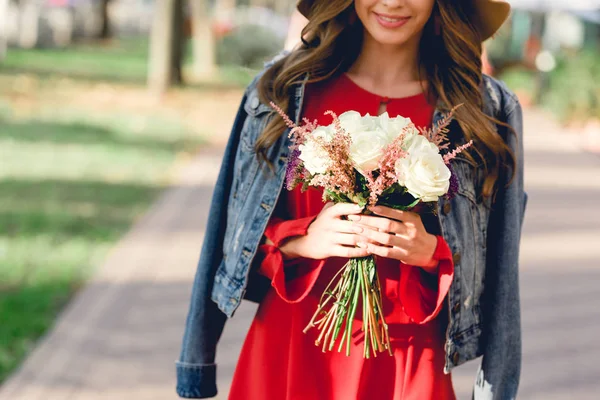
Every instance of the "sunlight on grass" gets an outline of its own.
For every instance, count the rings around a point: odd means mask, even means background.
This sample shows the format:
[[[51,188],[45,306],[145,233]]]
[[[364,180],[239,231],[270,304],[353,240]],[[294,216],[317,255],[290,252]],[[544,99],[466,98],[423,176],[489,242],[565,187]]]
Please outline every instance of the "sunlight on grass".
[[[30,70],[36,72],[55,72],[66,75],[92,77],[103,79],[110,79],[136,81],[144,81],[147,73],[147,60],[148,54],[147,41],[143,39],[134,39],[130,40],[120,40],[112,44],[108,44],[104,46],[92,46],[78,45],[63,49],[11,49],[3,63],[3,68],[10,69]]]
[[[0,382],[15,368],[41,335],[46,331],[75,290],[83,284],[111,247],[130,227],[156,198],[167,181],[169,168],[178,155],[195,152],[201,144],[199,137],[187,130],[179,122],[159,117],[119,116],[109,119],[82,115],[66,118],[64,113],[53,120],[49,114],[43,118],[9,118],[5,106],[0,113],[0,322]]]
[[[170,181],[174,163],[187,159],[208,141],[223,142],[231,126],[242,92],[257,71],[236,67],[222,67],[214,80],[176,88],[160,98],[152,97],[146,87],[148,44],[146,39],[134,38],[90,45],[76,44],[65,49],[10,49],[0,69],[0,384],[22,360],[52,323],[74,292],[83,285],[113,246],[143,214]]]
[[[103,45],[93,45],[77,44],[61,49],[25,49],[13,48],[8,52],[6,57],[0,65],[0,72],[31,73],[66,76],[72,79],[81,79],[126,82],[141,84],[146,82],[148,70],[148,41],[145,37],[135,38],[136,37],[107,43]],[[248,84],[258,71],[242,67],[232,66],[221,66],[213,84],[244,87]],[[189,69],[192,63],[190,49],[184,63],[184,70]]]

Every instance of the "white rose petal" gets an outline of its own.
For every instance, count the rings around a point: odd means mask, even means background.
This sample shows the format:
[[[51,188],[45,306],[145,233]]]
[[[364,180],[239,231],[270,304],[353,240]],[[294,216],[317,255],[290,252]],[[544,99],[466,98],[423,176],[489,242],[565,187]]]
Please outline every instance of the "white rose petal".
[[[395,165],[395,171],[397,175],[399,184],[407,188],[408,192],[416,198],[420,198],[424,202],[436,201],[441,196],[447,193],[449,188],[451,172],[446,165],[436,145],[431,143],[423,136],[417,135],[411,141],[408,150],[408,155],[404,158],[398,160]]]
[[[348,133],[358,130],[362,130],[364,122],[362,118],[361,114],[355,111],[347,111],[338,117],[341,127]]]
[[[300,151],[299,159],[303,161],[305,167],[311,175],[320,174],[325,173],[331,162],[329,155],[319,142],[315,138],[321,139],[326,143],[332,141],[335,132],[331,126],[318,126],[307,139],[304,144],[299,146],[298,150]]]
[[[353,162],[356,169],[363,174],[377,169],[384,150],[389,143],[386,133],[380,129],[376,129],[374,130],[352,131],[349,132],[352,139],[352,144],[350,148],[350,157]]]

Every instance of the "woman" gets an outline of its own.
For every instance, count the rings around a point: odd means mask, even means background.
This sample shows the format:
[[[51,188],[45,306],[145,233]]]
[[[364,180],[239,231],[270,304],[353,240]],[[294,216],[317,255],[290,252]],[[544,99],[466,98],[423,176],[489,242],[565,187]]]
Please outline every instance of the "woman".
[[[486,0],[300,0],[298,10],[310,20],[303,32],[303,45],[271,63],[247,89],[235,121],[213,197],[208,228],[196,276],[180,360],[177,365],[179,395],[190,399],[216,396],[214,353],[227,316],[231,317],[243,297],[261,302],[240,356],[229,398],[233,399],[454,399],[450,371],[456,366],[483,355],[474,390],[475,400],[516,398],[521,356],[518,269],[519,238],[526,199],[523,189],[521,105],[503,84],[481,74],[481,42],[497,30],[509,13],[508,3]],[[473,139],[475,146],[452,165],[461,185],[457,197],[438,201],[437,214],[394,211],[385,207],[373,207],[374,216],[363,216],[358,206],[322,204],[319,191],[282,191],[290,142],[282,119],[274,116],[269,104],[272,100],[298,121],[304,117],[328,124],[325,110],[402,115],[425,127],[440,120],[443,111],[461,103],[448,134],[453,146]],[[362,358],[359,320],[354,323],[355,338],[350,358],[337,352],[323,353],[314,346],[315,332],[302,333],[326,284],[348,257],[359,257],[376,254],[393,354],[366,360]]]

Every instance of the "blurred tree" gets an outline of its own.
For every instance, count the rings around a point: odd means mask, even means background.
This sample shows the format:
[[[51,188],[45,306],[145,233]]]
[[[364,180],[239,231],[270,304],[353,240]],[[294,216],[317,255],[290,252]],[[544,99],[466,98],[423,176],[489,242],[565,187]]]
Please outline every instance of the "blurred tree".
[[[20,47],[27,48],[32,48],[36,46],[38,39],[41,8],[40,4],[35,0],[18,0],[18,7],[19,16],[18,27],[18,43]]]
[[[206,0],[190,0],[191,15],[192,21],[193,49],[193,56],[194,60],[193,69],[194,75],[199,78],[209,77],[214,74],[216,64],[215,55],[215,39],[211,27],[211,23],[209,15],[209,6],[210,2]]]
[[[8,15],[8,0],[0,0],[0,61],[2,61],[6,55],[7,47],[8,34],[7,29],[8,19],[7,21]]]
[[[279,14],[288,16],[291,12],[291,6],[290,8],[291,1],[289,0],[274,0],[274,11]]]
[[[226,16],[228,17],[232,15],[236,7],[236,0],[216,0],[216,5],[215,7],[218,19],[223,17]]]
[[[155,4],[154,17],[152,29],[151,33],[148,75],[148,86],[154,92],[160,94],[164,93],[172,84],[177,84],[182,83],[182,64],[185,44],[183,31],[184,27],[183,14],[183,0],[157,0]]]
[[[109,11],[109,4],[113,0],[101,0],[101,5],[100,9],[101,15],[101,28],[98,36],[101,39],[109,39],[112,35],[111,28],[111,24]]]
[[[175,0],[175,8],[173,18],[173,27],[172,48],[173,48],[171,60],[171,82],[177,84],[183,84],[183,79],[182,70],[186,44],[185,25],[184,4],[184,0]]]

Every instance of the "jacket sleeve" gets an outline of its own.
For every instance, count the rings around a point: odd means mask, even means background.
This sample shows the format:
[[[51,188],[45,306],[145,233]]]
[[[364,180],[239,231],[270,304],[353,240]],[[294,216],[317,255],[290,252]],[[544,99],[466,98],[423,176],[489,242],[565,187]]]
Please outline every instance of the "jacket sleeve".
[[[527,198],[523,186],[523,177],[522,108],[515,97],[505,111],[506,121],[514,131],[514,135],[509,129],[500,131],[506,134],[506,142],[515,154],[516,166],[514,178],[511,182],[509,173],[499,181],[499,190],[491,212],[488,228],[488,238],[485,282],[486,286],[483,297],[484,333],[484,355],[478,371],[473,394],[474,400],[511,400],[516,398],[519,383],[521,366],[521,331],[518,263],[521,231]]]
[[[210,298],[217,268],[223,257],[223,243],[227,221],[227,208],[233,175],[234,163],[241,132],[246,116],[243,106],[246,99],[245,94],[235,119],[230,137],[225,150],[220,171],[213,193],[201,255],[197,267],[179,360],[176,363],[177,384],[176,389],[178,396],[185,398],[209,398],[217,395],[215,359],[216,346],[224,327],[226,316]]]

